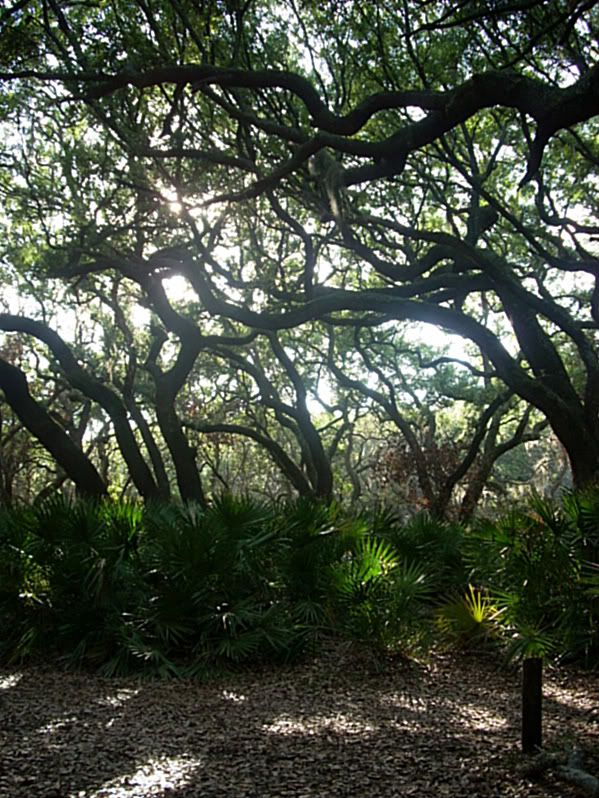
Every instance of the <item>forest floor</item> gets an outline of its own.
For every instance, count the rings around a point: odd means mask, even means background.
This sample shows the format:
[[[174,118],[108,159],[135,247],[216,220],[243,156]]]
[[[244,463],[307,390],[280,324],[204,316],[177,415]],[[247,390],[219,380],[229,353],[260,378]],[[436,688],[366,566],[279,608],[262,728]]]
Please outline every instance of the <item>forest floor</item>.
[[[145,798],[153,795],[174,798],[310,798],[434,796],[462,798],[560,797],[581,795],[577,788],[557,780],[550,772],[535,781],[523,774],[519,743],[519,673],[501,670],[496,662],[464,657],[435,656],[421,664],[390,661],[382,671],[366,659],[343,648],[328,656],[297,666],[224,675],[205,684],[195,681],[141,681],[134,679],[107,679],[49,668],[0,669],[0,794],[5,798]],[[545,749],[558,752],[576,745],[587,753],[587,768],[599,776],[599,673],[547,669],[545,680]]]

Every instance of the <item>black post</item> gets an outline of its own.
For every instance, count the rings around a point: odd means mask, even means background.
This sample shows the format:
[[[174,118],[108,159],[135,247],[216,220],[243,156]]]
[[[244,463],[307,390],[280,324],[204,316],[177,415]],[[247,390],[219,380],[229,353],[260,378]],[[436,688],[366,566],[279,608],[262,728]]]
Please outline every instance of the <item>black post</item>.
[[[523,660],[522,675],[522,750],[525,753],[531,753],[542,747],[542,658],[528,658]]]

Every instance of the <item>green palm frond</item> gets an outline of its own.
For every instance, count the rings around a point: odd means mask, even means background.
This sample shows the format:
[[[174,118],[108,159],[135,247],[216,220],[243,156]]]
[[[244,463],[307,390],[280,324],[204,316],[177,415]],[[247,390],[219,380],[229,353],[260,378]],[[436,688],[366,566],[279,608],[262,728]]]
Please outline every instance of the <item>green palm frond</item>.
[[[436,623],[444,637],[449,641],[462,647],[478,647],[498,639],[501,631],[500,623],[503,611],[491,598],[488,594],[470,584],[467,592],[463,595],[451,598],[439,607],[436,614]]]
[[[551,655],[557,648],[557,641],[554,635],[550,633],[533,626],[525,625],[520,625],[517,630],[513,633],[512,638],[507,648],[506,657],[508,661],[528,659],[529,658],[545,658]]]
[[[261,631],[255,629],[246,631],[235,637],[227,637],[221,640],[216,647],[216,655],[235,662],[240,662],[255,656],[261,647],[263,637]]]
[[[427,602],[431,599],[432,588],[430,575],[425,572],[420,564],[408,562],[400,562],[399,567],[394,570],[391,581],[393,590],[397,597],[396,601],[400,600],[403,606],[415,602]]]
[[[417,564],[426,569],[440,594],[462,586],[465,581],[465,571],[462,550],[464,530],[460,524],[441,521],[426,512],[419,512],[409,522],[401,524],[397,523],[386,528],[384,535],[393,545],[403,561]]]

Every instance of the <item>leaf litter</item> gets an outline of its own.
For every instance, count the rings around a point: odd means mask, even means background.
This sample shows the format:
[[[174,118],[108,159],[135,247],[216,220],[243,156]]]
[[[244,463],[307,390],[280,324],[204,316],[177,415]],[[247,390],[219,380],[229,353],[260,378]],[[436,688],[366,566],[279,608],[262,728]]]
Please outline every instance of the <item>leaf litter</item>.
[[[206,682],[109,679],[47,667],[0,668],[0,795],[4,798],[140,798],[163,796],[170,798],[300,798],[366,796],[389,798],[416,795],[479,798],[560,797],[581,795],[577,788],[554,779],[550,772],[534,779],[524,776],[519,748],[519,675],[499,669],[495,663],[480,658],[436,656],[420,664],[391,659],[382,669],[363,657],[342,649],[334,654],[291,667],[227,674]],[[566,750],[575,745],[587,752],[587,768],[599,772],[599,674],[571,670],[547,671],[544,707],[544,743],[547,750]]]

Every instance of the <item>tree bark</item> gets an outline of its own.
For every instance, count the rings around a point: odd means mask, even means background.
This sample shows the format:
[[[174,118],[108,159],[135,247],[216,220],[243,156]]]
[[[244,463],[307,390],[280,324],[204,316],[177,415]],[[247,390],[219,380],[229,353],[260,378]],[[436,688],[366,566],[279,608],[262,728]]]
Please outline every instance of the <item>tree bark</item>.
[[[206,423],[199,422],[187,424],[193,429],[209,434],[214,433],[226,433],[248,437],[261,445],[268,453],[273,461],[297,491],[300,496],[310,496],[314,495],[312,487],[300,469],[277,442],[254,429],[241,424],[223,423]]]
[[[189,445],[174,407],[174,396],[164,389],[160,379],[157,383],[156,413],[159,426],[174,463],[180,497],[186,502],[197,502],[204,507],[207,503],[196,463],[195,450]]]
[[[186,502],[196,502],[205,507],[207,503],[196,462],[195,451],[189,444],[176,411],[175,404],[177,395],[192,369],[198,354],[199,349],[195,342],[186,336],[181,341],[181,346],[175,363],[168,372],[163,372],[157,364],[157,358],[167,337],[162,330],[154,330],[155,338],[146,362],[146,367],[153,377],[156,389],[155,400],[156,417],[163,437],[169,450],[175,469],[178,487],[181,498]]]
[[[325,451],[319,434],[312,421],[307,405],[307,391],[303,380],[295,365],[284,349],[274,332],[269,337],[274,354],[282,365],[294,387],[296,398],[296,407],[293,414],[304,444],[303,450],[308,459],[315,495],[327,501],[331,499],[333,488],[333,474],[330,461]]]
[[[7,401],[11,406],[14,412],[27,429],[38,439],[74,483],[80,495],[90,497],[98,497],[106,495],[107,490],[106,485],[93,465],[82,451],[39,403],[34,400],[29,391],[26,375],[19,369],[0,358],[0,387],[4,392]]]
[[[129,424],[126,407],[118,395],[111,389],[85,371],[79,364],[68,346],[58,334],[40,322],[32,319],[0,313],[0,328],[4,330],[22,332],[32,335],[45,343],[59,362],[70,384],[102,407],[111,419],[118,445],[134,485],[144,498],[157,498],[160,494],[151,472],[140,451],[134,434]]]
[[[152,464],[160,499],[170,500],[171,494],[170,485],[163,458],[159,448],[155,440],[149,425],[135,401],[134,397],[125,396],[124,398],[131,417],[137,426],[139,430]]]

